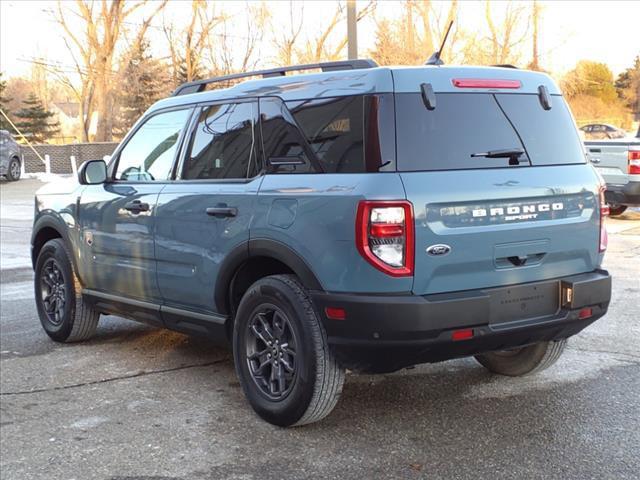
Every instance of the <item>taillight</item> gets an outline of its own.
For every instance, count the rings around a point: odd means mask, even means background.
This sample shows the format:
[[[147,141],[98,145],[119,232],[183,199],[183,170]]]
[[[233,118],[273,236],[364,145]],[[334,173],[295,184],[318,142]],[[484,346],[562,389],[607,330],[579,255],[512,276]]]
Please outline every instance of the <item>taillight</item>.
[[[607,248],[608,244],[608,234],[606,228],[605,222],[605,218],[609,215],[609,207],[606,202],[605,197],[606,185],[601,185],[599,192],[599,200],[600,222],[600,231],[599,252],[605,252]]]
[[[413,275],[414,263],[414,224],[412,204],[407,201],[361,201],[358,205],[356,221],[356,241],[359,252],[370,263],[379,270],[385,273],[396,277]]]
[[[453,79],[452,82],[455,87],[460,88],[476,88],[499,89],[519,89],[522,85],[520,81],[518,80],[490,79]]]
[[[640,147],[631,147],[628,153],[628,174],[640,174]]]

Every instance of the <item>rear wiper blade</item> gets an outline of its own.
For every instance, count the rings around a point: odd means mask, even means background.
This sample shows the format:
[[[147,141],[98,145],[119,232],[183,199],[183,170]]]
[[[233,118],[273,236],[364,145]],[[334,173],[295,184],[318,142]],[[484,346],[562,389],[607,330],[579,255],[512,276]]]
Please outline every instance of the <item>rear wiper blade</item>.
[[[519,157],[525,153],[522,149],[513,148],[511,149],[506,149],[496,150],[484,152],[475,153],[471,154],[471,157],[498,158],[509,158],[509,165],[519,165]]]

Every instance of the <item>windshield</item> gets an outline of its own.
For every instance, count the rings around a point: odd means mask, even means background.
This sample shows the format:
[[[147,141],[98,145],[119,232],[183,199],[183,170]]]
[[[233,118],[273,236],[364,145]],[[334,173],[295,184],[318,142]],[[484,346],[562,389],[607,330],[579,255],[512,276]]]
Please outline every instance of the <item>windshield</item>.
[[[436,107],[432,110],[427,110],[419,93],[401,93],[396,95],[396,106],[398,165],[400,171],[444,170],[484,168],[502,168],[511,165],[528,166],[585,163],[579,138],[576,132],[571,115],[562,97],[552,96],[552,109],[546,111],[541,105],[538,95],[521,94],[436,93]],[[512,158],[514,152],[520,152],[515,163]]]

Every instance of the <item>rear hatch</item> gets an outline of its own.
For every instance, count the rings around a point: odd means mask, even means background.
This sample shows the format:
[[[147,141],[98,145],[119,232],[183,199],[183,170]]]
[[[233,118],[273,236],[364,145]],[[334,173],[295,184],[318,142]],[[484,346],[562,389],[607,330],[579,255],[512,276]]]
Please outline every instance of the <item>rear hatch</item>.
[[[571,115],[564,101],[547,77],[517,79],[518,72],[508,72],[512,80],[507,89],[491,81],[488,88],[473,82],[473,88],[456,87],[455,72],[447,82],[441,82],[445,69],[440,69],[438,80],[426,87],[424,93],[407,81],[396,81],[397,162],[408,200],[413,203],[415,222],[415,265],[413,293],[428,294],[494,287],[549,279],[595,270],[600,262],[600,227],[599,188],[596,173],[586,164],[584,153]],[[487,69],[494,79],[504,78],[503,69]],[[541,95],[537,90],[540,84],[546,86]]]

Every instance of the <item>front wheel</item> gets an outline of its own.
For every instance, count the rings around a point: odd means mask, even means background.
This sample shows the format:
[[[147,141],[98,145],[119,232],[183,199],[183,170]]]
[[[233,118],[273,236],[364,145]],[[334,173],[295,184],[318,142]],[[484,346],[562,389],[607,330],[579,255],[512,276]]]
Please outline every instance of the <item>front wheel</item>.
[[[83,298],[80,284],[74,272],[71,260],[71,255],[62,239],[52,239],[45,244],[40,251],[36,262],[34,283],[36,306],[42,326],[51,339],[58,342],[74,342],[88,339],[95,333],[100,314]]]
[[[328,348],[326,334],[306,291],[294,275],[274,275],[262,279],[253,284],[244,295],[239,306],[233,331],[233,348],[236,371],[246,397],[254,410],[261,418],[274,425],[285,427],[312,423],[320,420],[329,414],[335,406],[341,393],[344,381],[344,369],[339,366]]]
[[[539,372],[553,365],[560,357],[566,346],[567,340],[563,339],[555,342],[543,342],[515,349],[491,352],[474,356],[478,362],[490,371],[497,374],[508,376],[523,376]]]

